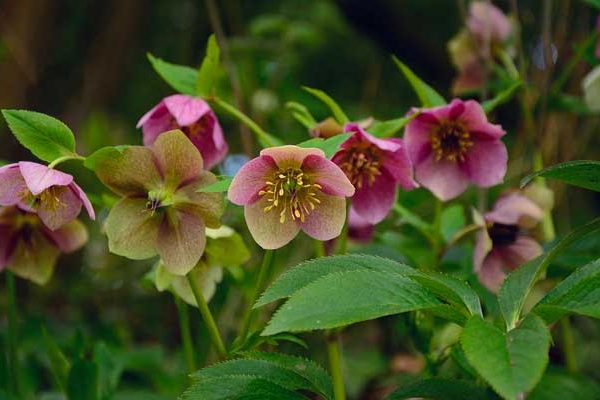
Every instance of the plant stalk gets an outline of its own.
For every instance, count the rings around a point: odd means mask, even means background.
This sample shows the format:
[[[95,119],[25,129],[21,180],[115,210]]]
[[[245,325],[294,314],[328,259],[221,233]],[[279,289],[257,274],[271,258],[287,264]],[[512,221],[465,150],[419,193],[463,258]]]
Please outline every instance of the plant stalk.
[[[191,332],[189,316],[187,304],[181,300],[177,295],[173,295],[178,312],[178,316],[182,343],[185,357],[189,372],[194,372],[196,369],[196,365]]]
[[[241,340],[245,340],[257,311],[253,307],[260,293],[264,287],[273,261],[274,251],[272,250],[266,250],[264,254],[258,277],[248,302],[247,308],[240,331],[239,338]]]
[[[11,391],[17,399],[20,397],[20,389],[18,371],[20,371],[18,363],[18,312],[16,304],[16,291],[14,274],[10,271],[6,271],[6,278],[8,302],[8,320],[7,339],[9,372],[9,383],[11,386]]]
[[[342,368],[341,351],[341,345],[339,332],[335,331],[331,331],[327,336],[327,351],[330,370],[333,382],[334,396],[334,400],[345,400],[346,398]]]
[[[562,337],[563,352],[565,360],[565,364],[568,372],[573,373],[577,373],[577,361],[575,355],[574,346],[575,344],[572,331],[572,327],[568,316],[565,316],[560,322]]]

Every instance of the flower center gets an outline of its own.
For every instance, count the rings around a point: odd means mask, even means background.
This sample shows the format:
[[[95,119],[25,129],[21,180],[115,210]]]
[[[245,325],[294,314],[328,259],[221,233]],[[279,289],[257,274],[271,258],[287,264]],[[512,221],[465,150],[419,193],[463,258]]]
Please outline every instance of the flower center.
[[[381,151],[368,143],[357,143],[346,151],[343,159],[339,166],[345,173],[348,178],[355,187],[359,190],[365,184],[371,186],[374,182],[377,176],[381,174],[380,168],[381,166]]]
[[[279,212],[280,219],[280,223],[284,223],[289,216],[293,220],[299,219],[302,223],[320,201],[317,197],[318,190],[322,189],[321,185],[310,182],[310,178],[300,169],[289,168],[278,171],[270,180],[265,182],[265,186],[263,190],[259,191],[259,196],[265,197],[270,204],[263,209],[265,213],[273,211]]]
[[[441,125],[431,134],[430,139],[432,148],[436,161],[444,159],[452,162],[457,161],[463,162],[468,149],[474,145],[470,134],[461,123],[453,121],[441,122]]]
[[[211,118],[209,114],[205,115],[196,122],[188,126],[180,127],[177,123],[173,117],[171,123],[173,129],[181,129],[185,133],[188,138],[193,139],[199,138],[207,132],[208,132],[211,125]]]
[[[146,207],[153,215],[159,208],[168,206],[173,204],[172,200],[168,193],[163,190],[152,190],[148,192],[148,200],[146,204]]]
[[[492,241],[493,245],[509,245],[514,243],[519,235],[520,229],[517,225],[509,225],[498,223],[493,223],[488,226],[488,233]]]

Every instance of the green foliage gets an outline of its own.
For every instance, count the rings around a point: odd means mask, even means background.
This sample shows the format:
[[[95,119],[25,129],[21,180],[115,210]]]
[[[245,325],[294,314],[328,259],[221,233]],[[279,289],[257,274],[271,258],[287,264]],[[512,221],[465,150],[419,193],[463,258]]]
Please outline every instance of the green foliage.
[[[319,138],[315,138],[299,143],[298,146],[306,148],[318,148],[324,151],[326,157],[330,158],[338,151],[341,144],[349,138],[353,134],[349,133],[344,133],[332,137],[327,139]]]
[[[62,122],[50,116],[36,112],[24,110],[2,110],[2,113],[7,122],[10,129],[20,143],[29,150],[37,157],[43,161],[50,162],[62,157],[77,156],[75,148],[75,139],[72,131]]]
[[[42,329],[42,335],[44,348],[50,362],[51,371],[58,386],[61,390],[65,390],[67,386],[69,371],[71,367],[69,360],[67,358],[56,343],[54,339],[48,333],[44,326]]]
[[[84,162],[84,166],[90,170],[95,171],[98,163],[104,160],[110,159],[121,154],[130,146],[126,145],[121,145],[117,146],[109,146],[99,149],[86,158]]]
[[[464,208],[461,204],[451,204],[443,209],[440,220],[440,232],[445,241],[450,240],[459,230],[465,226],[466,222],[466,218]]]
[[[572,185],[596,191],[600,191],[600,162],[596,161],[582,160],[576,160],[554,165],[529,175],[524,178],[521,182],[522,187],[526,185],[532,180],[537,177],[542,177],[556,179]]]
[[[171,63],[162,60],[162,59],[155,57],[151,54],[147,52],[147,57],[155,71],[163,78],[163,80],[179,93],[190,95],[196,95],[197,90],[198,72],[194,69],[190,67]]]
[[[307,129],[309,129],[317,125],[317,122],[308,109],[303,105],[299,103],[290,101],[286,103],[286,109],[290,110],[294,118]]]
[[[213,33],[209,38],[207,44],[206,54],[198,71],[196,85],[196,94],[202,97],[207,97],[214,94],[214,87],[220,71],[220,50],[215,36]]]
[[[368,132],[377,137],[384,138],[391,137],[395,135],[419,113],[413,113],[412,115],[398,118],[386,121],[379,122],[367,129]]]
[[[509,86],[505,89],[499,92],[493,99],[487,100],[482,103],[482,107],[485,112],[489,114],[493,110],[500,105],[508,102],[521,87],[523,83],[520,81],[516,81]]]
[[[197,192],[212,193],[223,192],[227,192],[232,181],[234,177],[226,176],[219,176],[218,181],[208,185],[202,187],[197,190]]]
[[[577,374],[570,374],[565,371],[549,368],[542,378],[538,385],[531,391],[527,397],[528,400],[583,400],[600,399],[600,386],[592,380]]]
[[[466,325],[461,335],[461,343],[468,361],[476,370],[494,389],[499,395],[508,400],[519,399],[536,385],[541,378],[548,363],[548,354],[551,338],[549,331],[542,319],[534,314],[530,314],[515,328],[505,333],[491,323],[484,320],[480,317],[473,317]]]
[[[423,81],[407,66],[396,57],[392,56],[393,61],[412,86],[420,101],[422,107],[429,107],[440,106],[446,104],[446,100],[430,86]]]
[[[387,397],[386,400],[397,400],[417,398],[424,398],[438,400],[465,400],[469,399],[476,400],[481,400],[492,399],[495,397],[484,388],[475,385],[469,381],[455,380],[440,378],[431,378],[404,385]]]
[[[331,111],[333,116],[339,124],[343,125],[351,121],[350,120],[337,103],[337,102],[326,93],[324,91],[304,86],[303,89],[320,100],[326,105],[328,106]]]
[[[77,359],[71,368],[69,375],[67,387],[67,396],[69,400],[99,400],[99,396],[98,365],[92,361],[84,359]]]

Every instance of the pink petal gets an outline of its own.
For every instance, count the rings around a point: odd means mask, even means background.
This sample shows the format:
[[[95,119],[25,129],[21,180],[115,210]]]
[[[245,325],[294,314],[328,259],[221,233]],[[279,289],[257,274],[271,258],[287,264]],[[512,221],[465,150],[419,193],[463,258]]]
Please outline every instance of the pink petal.
[[[371,224],[376,224],[380,222],[387,216],[395,201],[396,195],[396,183],[394,178],[385,171],[376,177],[372,185],[365,184],[357,190],[352,200],[352,206],[359,215]]]
[[[142,117],[138,123],[137,127],[142,127],[143,133],[143,141],[145,146],[151,146],[160,134],[170,130],[179,128],[163,102],[161,102]]]
[[[543,216],[543,211],[538,205],[526,197],[518,193],[510,193],[510,194],[502,196],[497,200],[492,210],[484,215],[487,220],[508,225],[521,225],[525,227],[531,228],[539,222]]]
[[[348,218],[349,231],[348,232],[349,238],[363,243],[367,243],[372,240],[374,233],[374,226],[361,216],[357,213],[354,207],[350,207]]]
[[[70,253],[75,251],[84,246],[88,239],[88,234],[84,225],[79,220],[74,220],[69,223],[54,231],[48,230],[46,233],[63,253]]]
[[[480,282],[492,292],[497,293],[499,290],[506,276],[506,274],[503,269],[503,261],[498,255],[491,253],[484,261],[481,269],[477,272]]]
[[[429,189],[435,196],[444,201],[454,198],[461,194],[468,187],[468,177],[455,162],[444,160],[436,161],[431,154],[425,161],[415,166],[415,170],[416,180],[423,186]]]
[[[543,252],[541,245],[532,238],[525,236],[519,236],[515,242],[509,245],[497,247],[503,260],[508,268],[514,269],[541,255]]]
[[[170,113],[181,127],[188,126],[196,122],[205,114],[211,111],[209,105],[202,99],[186,95],[176,94],[164,98],[163,101]]]
[[[322,191],[328,195],[350,197],[355,193],[355,188],[341,169],[336,164],[322,156],[312,155],[308,155],[304,160],[301,168],[304,172],[313,177],[314,182],[322,186]]]
[[[42,201],[36,206],[35,210],[45,226],[51,230],[55,230],[72,221],[79,215],[82,206],[82,202],[72,190],[68,187],[55,187],[52,191],[53,200]]]
[[[12,227],[8,225],[0,224],[0,271],[2,271],[6,266],[12,252],[11,246],[12,238],[14,231]]]
[[[473,1],[470,5],[468,17],[466,23],[469,29],[481,43],[488,41],[502,41],[507,40],[512,30],[510,22],[505,14],[498,8],[489,2],[483,1]]]
[[[186,134],[192,142],[201,153],[204,161],[204,168],[209,170],[221,162],[228,152],[228,146],[225,141],[223,133],[214,113],[211,112],[203,116],[202,119],[206,128],[197,133],[191,133],[185,129]]]
[[[504,177],[506,173],[508,157],[506,146],[499,140],[477,140],[471,148],[469,149],[461,166],[463,170],[472,182],[481,187],[488,187],[502,183]]]
[[[354,134],[340,145],[341,148],[350,148],[356,142],[361,142],[365,141],[370,143],[383,150],[391,151],[392,152],[400,149],[401,145],[394,141],[389,139],[379,139],[365,131],[359,124],[355,123],[347,123],[344,128],[344,132],[350,132]]]
[[[205,233],[205,226],[203,220],[194,215],[174,210],[168,210],[172,213],[170,217],[164,218],[159,230],[157,246],[162,261],[166,269],[170,272],[177,275],[186,275],[199,262],[204,250],[206,242]]]
[[[498,139],[505,135],[506,133],[500,125],[493,124],[488,121],[484,111],[480,104],[473,100],[464,101],[465,108],[460,118],[465,124],[469,132],[477,138],[482,139]]]
[[[346,218],[346,201],[343,197],[331,196],[323,194],[318,196],[321,203],[305,217],[305,221],[300,223],[301,229],[310,236],[318,240],[324,241],[333,239],[340,235]]]
[[[19,164],[10,164],[0,168],[0,182],[2,183],[0,186],[0,205],[4,206],[17,205],[28,191],[28,189],[19,169]]]
[[[30,191],[33,195],[37,195],[52,186],[68,186],[73,180],[72,176],[54,169],[50,169],[46,166],[41,164],[30,162],[19,162],[19,167],[22,175]]]
[[[83,205],[87,212],[90,219],[95,220],[95,212],[91,203],[89,199],[85,193],[81,188],[81,187],[74,182],[70,185],[69,186],[71,189],[79,199]]]
[[[275,249],[283,247],[291,241],[298,233],[300,229],[299,225],[288,216],[283,224],[280,221],[279,212],[275,210],[265,213],[264,208],[270,204],[263,198],[254,203],[246,205],[244,209],[246,223],[253,238],[259,246],[265,249]]]
[[[255,202],[259,199],[258,192],[265,187],[265,182],[276,172],[277,168],[273,159],[267,156],[260,156],[243,165],[242,167],[234,177],[229,188],[228,195],[228,199],[233,203],[239,205],[246,205]]]
[[[432,112],[424,111],[423,112],[410,121],[405,128],[404,141],[408,154],[413,164],[421,163],[424,160],[431,154],[431,147],[430,136],[432,131],[438,128],[439,122],[436,116]]]
[[[492,249],[493,245],[492,241],[489,235],[485,226],[482,226],[480,230],[477,232],[476,241],[473,254],[473,263],[474,271],[478,272],[482,270],[484,260]]]
[[[314,148],[304,148],[292,145],[285,145],[283,146],[274,147],[263,149],[260,153],[261,156],[269,156],[273,158],[278,167],[282,169],[289,168],[301,168],[303,162],[306,157],[310,155],[316,155],[322,157],[326,157],[322,150]]]
[[[419,186],[413,178],[413,167],[405,147],[400,138],[389,139],[399,144],[401,146],[395,152],[386,152],[384,161],[383,162],[383,167],[401,186],[405,190],[411,190]]]

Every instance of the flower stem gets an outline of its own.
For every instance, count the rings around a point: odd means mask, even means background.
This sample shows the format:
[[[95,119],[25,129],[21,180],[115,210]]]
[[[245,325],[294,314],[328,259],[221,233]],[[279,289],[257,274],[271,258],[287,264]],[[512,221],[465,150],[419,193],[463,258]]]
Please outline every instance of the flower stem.
[[[560,322],[562,337],[563,352],[565,360],[566,367],[569,373],[577,373],[577,363],[574,350],[574,340],[573,336],[572,329],[569,317],[568,316],[563,318]]]
[[[314,242],[315,246],[315,258],[324,257],[326,254],[324,243],[323,241],[317,240],[315,238]]]
[[[272,264],[274,254],[274,250],[266,250],[264,254],[258,277],[248,301],[247,309],[243,321],[238,338],[243,341],[247,336],[257,310],[253,308],[253,307],[260,293],[264,286],[270,269]]]
[[[190,326],[189,315],[187,306],[178,296],[174,295],[175,304],[177,306],[181,337],[183,346],[184,353],[189,372],[193,372],[196,370],[196,366]]]
[[[200,288],[189,273],[187,279],[197,303],[201,314],[208,329],[211,340],[220,358],[224,360],[227,356],[227,352],[216,323]]]
[[[8,370],[9,374],[9,380],[12,392],[16,398],[20,398],[20,389],[18,373],[20,369],[18,363],[18,355],[17,351],[18,341],[18,312],[16,306],[16,298],[15,277],[11,271],[7,271],[6,278],[8,301],[8,325],[7,334],[8,360],[9,366]]]
[[[333,380],[334,398],[336,400],[345,400],[346,398],[342,369],[341,358],[341,345],[339,332],[332,331],[326,336],[327,344],[327,351],[331,375]]]
[[[71,155],[69,155],[57,158],[48,165],[48,168],[52,169],[57,166],[57,165],[66,161],[73,160],[85,160],[85,157],[75,154]]]

